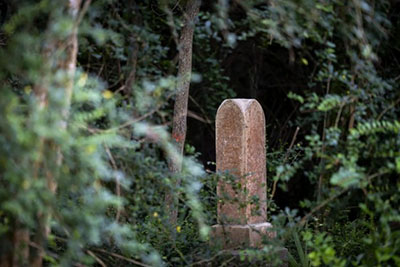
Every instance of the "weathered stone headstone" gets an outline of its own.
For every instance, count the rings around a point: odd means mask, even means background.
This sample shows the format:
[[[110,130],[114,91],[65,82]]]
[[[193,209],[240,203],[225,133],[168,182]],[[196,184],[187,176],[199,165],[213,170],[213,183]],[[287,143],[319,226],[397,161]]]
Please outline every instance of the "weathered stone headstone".
[[[216,124],[216,163],[218,172],[228,172],[236,178],[231,183],[224,179],[218,182],[217,193],[221,200],[218,205],[218,225],[213,226],[214,237],[221,242],[224,248],[231,248],[243,246],[257,247],[261,245],[262,236],[266,235],[271,238],[275,236],[275,232],[271,231],[271,224],[266,222],[266,166],[265,143],[265,120],[262,108],[255,99],[230,99],[224,101],[217,111]]]

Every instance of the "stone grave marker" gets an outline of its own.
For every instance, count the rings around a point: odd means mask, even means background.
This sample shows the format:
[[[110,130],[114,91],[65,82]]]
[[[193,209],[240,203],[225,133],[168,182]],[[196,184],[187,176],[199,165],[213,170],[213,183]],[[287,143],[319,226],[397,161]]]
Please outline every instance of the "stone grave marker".
[[[234,248],[245,246],[258,247],[262,244],[262,236],[266,235],[271,239],[277,234],[271,230],[271,224],[267,222],[266,209],[266,163],[265,140],[265,117],[261,106],[255,99],[228,99],[221,104],[217,112],[216,121],[216,163],[218,172],[227,172],[235,177],[230,183],[227,179],[220,180],[217,187],[217,195],[223,200],[218,203],[218,224],[213,226],[213,240],[222,243],[223,249]]]

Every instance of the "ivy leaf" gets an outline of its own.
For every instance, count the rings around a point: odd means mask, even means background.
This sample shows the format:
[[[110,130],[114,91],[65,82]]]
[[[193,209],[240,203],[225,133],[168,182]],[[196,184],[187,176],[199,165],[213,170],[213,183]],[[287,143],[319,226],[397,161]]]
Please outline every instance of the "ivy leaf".
[[[340,96],[336,95],[328,95],[320,104],[318,107],[318,110],[323,111],[328,111],[337,107],[343,102],[343,100]]]
[[[362,177],[362,174],[357,172],[354,168],[347,168],[341,167],[337,173],[333,174],[330,180],[331,184],[336,185],[338,185],[344,188],[345,188],[358,184],[358,183]]]
[[[306,58],[302,58],[301,60],[303,64],[307,66],[309,64],[307,59]]]
[[[399,174],[400,172],[400,157],[396,157],[396,170]]]
[[[304,98],[301,96],[292,92],[289,92],[287,96],[290,100],[291,99],[295,100],[301,103],[302,105],[304,102]]]

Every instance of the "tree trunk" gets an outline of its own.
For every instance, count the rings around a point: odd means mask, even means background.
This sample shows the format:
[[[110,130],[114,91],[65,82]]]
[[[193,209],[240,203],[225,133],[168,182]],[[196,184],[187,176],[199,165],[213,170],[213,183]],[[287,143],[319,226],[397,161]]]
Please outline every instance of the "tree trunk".
[[[50,49],[45,56],[45,60],[51,60],[51,58],[60,47],[65,47],[65,57],[56,64],[57,68],[64,70],[67,77],[64,84],[60,85],[64,88],[65,101],[61,111],[62,119],[60,122],[60,128],[64,131],[67,127],[67,121],[69,114],[71,100],[72,96],[78,49],[78,39],[77,35],[78,29],[78,17],[82,0],[67,0],[66,7],[68,15],[74,24],[71,32],[69,36],[66,40],[48,40],[51,45]],[[31,254],[30,262],[30,266],[37,267],[41,267],[43,262],[45,243],[50,233],[50,214],[38,214],[38,228],[34,237],[34,242],[37,247],[35,247]],[[44,81],[35,87],[35,93],[39,100],[39,107],[44,109],[47,105],[48,91],[48,84]],[[60,147],[56,146],[49,140],[41,140],[42,145],[46,146],[50,149],[55,149],[57,153],[56,164],[61,166],[62,162],[62,153]],[[57,185],[53,175],[48,172],[46,176],[48,189],[54,194],[56,193]],[[90,4],[90,0],[86,1]]]
[[[7,234],[3,236],[2,245],[0,248],[0,267],[23,266],[28,265],[29,253],[29,232],[26,227],[25,227],[17,220],[13,222],[14,226],[12,230]]]
[[[177,91],[174,108],[174,112],[172,126],[172,136],[174,140],[178,154],[179,154],[177,158],[169,159],[169,169],[174,174],[181,172],[183,151],[186,136],[187,122],[188,99],[192,68],[192,50],[195,21],[199,12],[201,1],[199,0],[188,0],[185,12],[185,23],[180,36],[178,48],[178,58],[179,56]],[[174,226],[177,221],[178,210],[177,203],[178,201],[172,192],[167,192],[165,199],[170,218],[171,225]]]

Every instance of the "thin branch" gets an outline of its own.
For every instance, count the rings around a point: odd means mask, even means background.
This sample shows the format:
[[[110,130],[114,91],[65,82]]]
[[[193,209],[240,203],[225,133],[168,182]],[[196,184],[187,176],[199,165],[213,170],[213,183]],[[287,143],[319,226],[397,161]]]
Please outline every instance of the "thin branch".
[[[114,257],[131,263],[141,266],[146,267],[151,267],[151,266],[140,262],[115,253],[106,251],[107,250],[99,249],[93,249],[96,251],[101,252],[103,253]]]
[[[106,152],[111,162],[112,166],[114,170],[118,170],[118,168],[113,156],[109,148],[105,145],[104,145]],[[121,188],[120,183],[118,179],[118,176],[115,177],[116,189],[116,193],[119,199],[121,196]],[[115,221],[118,222],[120,217],[121,212],[121,208],[119,205],[117,208],[117,212],[116,216]]]
[[[335,122],[335,128],[339,127],[338,126],[341,115],[343,108],[345,105],[345,103],[342,103],[340,106]]]
[[[83,18],[88,10],[89,7],[91,3],[91,0],[86,0],[82,8],[74,25],[74,27],[76,27],[77,28],[80,24],[83,19]]]
[[[324,118],[322,132],[322,136],[321,140],[322,140],[321,154],[323,154],[325,150],[325,144],[324,144],[326,137],[326,130],[328,123],[328,115],[329,111],[326,111],[324,114]],[[318,188],[317,197],[318,202],[321,198],[321,194],[323,179],[323,174],[321,171],[321,173],[318,180],[318,185],[317,190]],[[328,96],[330,92],[330,88],[331,84],[332,75],[330,72],[327,82],[326,96]],[[320,163],[320,166],[324,166],[325,164],[324,160],[322,157]],[[331,65],[331,63],[329,60],[329,65]]]
[[[293,146],[297,137],[297,135],[300,129],[301,128],[297,127],[292,139],[291,143],[285,155],[283,162],[284,165],[289,155],[289,153]],[[277,185],[280,175],[278,175],[277,179],[274,181],[273,186],[272,192],[271,194],[271,198],[272,200],[275,194]]]
[[[154,109],[137,118],[130,120],[121,125],[114,128],[111,128],[106,131],[118,130],[126,127],[143,120],[148,117],[155,113],[156,112],[161,108],[159,107],[158,107]]]
[[[222,250],[220,251],[210,258],[201,260],[197,262],[192,263],[190,266],[203,265],[204,263],[211,262],[219,256],[224,254],[225,253],[231,253],[233,249],[231,250]],[[240,249],[240,247],[235,248],[238,249]]]
[[[164,12],[166,13],[167,17],[167,25],[169,26],[172,36],[173,39],[177,48],[179,48],[179,43],[177,29],[175,25],[172,10],[168,7],[168,3],[164,3]],[[179,1],[177,1],[177,3],[175,7],[174,6],[174,10],[179,3]]]
[[[328,204],[333,200],[340,196],[344,193],[351,189],[353,187],[348,187],[346,188],[345,188],[338,193],[330,197],[321,203],[313,209],[307,214],[297,223],[299,226],[303,226],[306,222],[309,217],[315,213]],[[383,175],[388,173],[388,171],[382,171],[384,172],[379,172],[367,177],[368,182],[372,182],[370,181],[375,178]]]
[[[377,118],[377,120],[380,120],[387,111],[393,108],[398,104],[400,103],[400,96],[393,104],[387,107],[381,112]]]
[[[103,267],[107,267],[107,265],[98,257],[91,251],[89,250],[87,250],[87,253],[96,260],[97,264],[98,263]]]
[[[349,190],[350,187],[344,189],[335,195],[332,196],[321,203],[317,206],[300,220],[298,224],[301,226],[303,226],[306,222],[309,217],[331,202],[331,201],[335,199],[344,193]]]
[[[205,118],[204,121],[205,119],[205,123],[212,123],[213,121],[209,119],[206,113],[202,107],[193,97],[189,95],[189,99],[198,107]]]
[[[85,129],[90,132],[92,133],[107,132],[113,132],[122,129],[145,119],[152,115],[160,110],[161,106],[161,104],[154,109],[150,111],[139,117],[129,120],[122,124],[118,126],[112,128],[106,129],[100,129],[88,127],[85,125],[79,125],[79,127]],[[170,97],[170,96],[166,99],[168,100]],[[168,123],[164,125],[168,125],[170,123]]]
[[[213,122],[208,119],[209,118],[204,118],[200,116],[192,111],[188,110],[187,112],[187,116],[190,117],[199,121],[207,124],[211,124]]]

